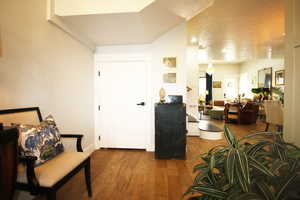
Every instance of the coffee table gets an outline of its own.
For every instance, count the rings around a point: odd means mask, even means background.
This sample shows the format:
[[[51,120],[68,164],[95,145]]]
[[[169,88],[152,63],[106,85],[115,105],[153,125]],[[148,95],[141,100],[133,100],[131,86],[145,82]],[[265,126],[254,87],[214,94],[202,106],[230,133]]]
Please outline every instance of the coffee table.
[[[223,138],[223,130],[219,128],[219,127],[215,125],[211,122],[207,120],[200,120],[198,125],[200,132],[200,138],[210,140],[218,140]]]

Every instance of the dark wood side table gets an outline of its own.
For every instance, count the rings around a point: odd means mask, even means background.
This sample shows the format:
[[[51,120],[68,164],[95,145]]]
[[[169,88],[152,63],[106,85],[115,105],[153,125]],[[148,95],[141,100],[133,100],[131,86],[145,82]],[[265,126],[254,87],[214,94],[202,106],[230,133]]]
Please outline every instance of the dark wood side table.
[[[12,200],[13,198],[14,189],[17,176],[17,164],[18,160],[17,156],[18,152],[18,137],[19,133],[17,128],[11,128],[5,129],[4,127],[4,130],[0,131],[0,188],[1,200]]]

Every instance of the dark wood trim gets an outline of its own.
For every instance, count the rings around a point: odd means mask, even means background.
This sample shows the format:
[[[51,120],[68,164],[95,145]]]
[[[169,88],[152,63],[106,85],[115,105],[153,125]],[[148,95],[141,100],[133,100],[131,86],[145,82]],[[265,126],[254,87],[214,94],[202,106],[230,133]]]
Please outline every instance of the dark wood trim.
[[[268,123],[266,123],[265,131],[266,133],[269,129],[270,124]]]
[[[3,132],[1,132],[0,137],[0,144],[6,144],[6,143],[11,141],[15,138],[18,138],[18,132],[17,128],[10,128],[12,129],[6,130]]]
[[[17,128],[11,128],[1,131],[0,132],[0,195],[2,199],[7,200],[12,200],[14,196],[15,186],[15,185],[17,178],[17,168],[18,162],[17,158],[18,154],[18,142],[19,132]]]
[[[0,110],[0,116],[1,114],[5,114],[18,113],[23,112],[36,111],[40,122],[43,120],[42,117],[39,107],[27,107],[29,108],[24,108],[10,109]]]
[[[0,115],[3,114],[21,113],[23,112],[36,111],[37,114],[40,122],[44,121],[43,120],[39,107],[30,107],[26,108],[22,108],[10,109],[0,110]],[[83,136],[82,134],[77,135],[73,134],[61,134],[61,137],[64,138],[76,138],[77,140],[76,144],[76,148],[78,152],[83,152],[82,144],[81,144]]]
[[[64,138],[75,138],[77,139],[76,146],[78,152],[83,152],[82,143],[81,145],[83,136],[82,134],[61,134],[61,137]]]
[[[47,200],[56,200],[56,191],[54,190],[49,190],[47,193]]]
[[[92,197],[92,193],[91,178],[91,171],[90,158],[88,158],[87,164],[85,166],[85,175],[86,185],[88,193],[88,196],[91,197]]]

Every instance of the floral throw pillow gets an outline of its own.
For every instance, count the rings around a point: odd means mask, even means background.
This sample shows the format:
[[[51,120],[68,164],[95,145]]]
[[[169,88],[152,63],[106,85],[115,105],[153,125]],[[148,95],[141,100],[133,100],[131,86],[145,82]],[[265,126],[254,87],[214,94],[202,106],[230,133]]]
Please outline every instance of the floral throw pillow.
[[[36,166],[40,165],[53,158],[64,151],[64,148],[60,136],[60,134],[53,117],[50,114],[46,119],[37,126],[29,125],[18,125],[19,130],[20,134],[20,144],[21,154],[27,156],[33,156],[38,157],[35,164]]]

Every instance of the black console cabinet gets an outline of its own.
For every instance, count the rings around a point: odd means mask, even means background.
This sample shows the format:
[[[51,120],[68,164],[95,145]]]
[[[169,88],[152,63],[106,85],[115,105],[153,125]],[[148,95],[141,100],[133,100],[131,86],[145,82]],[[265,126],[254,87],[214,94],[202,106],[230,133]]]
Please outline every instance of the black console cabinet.
[[[185,104],[165,104],[159,103],[155,105],[155,159],[185,159],[186,153],[186,108]]]

